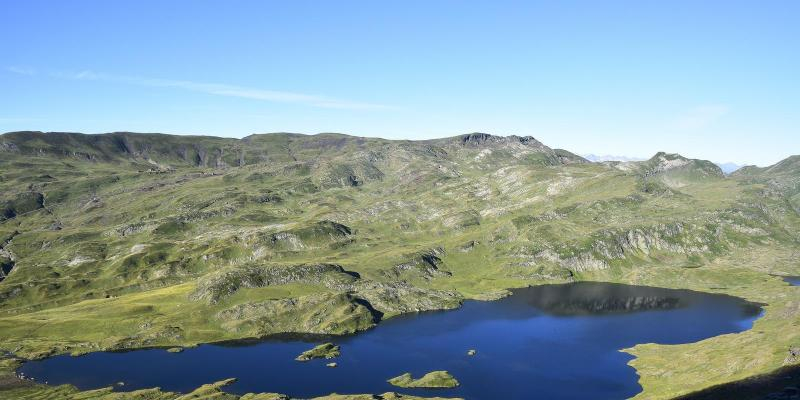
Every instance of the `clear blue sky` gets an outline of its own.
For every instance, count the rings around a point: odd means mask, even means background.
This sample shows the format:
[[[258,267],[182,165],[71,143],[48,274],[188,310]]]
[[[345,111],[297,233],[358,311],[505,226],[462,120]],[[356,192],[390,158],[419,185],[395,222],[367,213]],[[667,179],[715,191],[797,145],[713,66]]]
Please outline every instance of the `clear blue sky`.
[[[23,130],[80,131],[90,133],[124,130],[242,137],[251,133],[281,131],[312,133],[331,131],[357,135],[415,139],[448,136],[474,131],[535,136],[549,145],[583,153],[647,156],[661,150],[714,160],[767,165],[800,151],[800,1],[555,1],[539,2],[403,1],[399,2],[299,1],[18,1],[0,4],[0,131]]]

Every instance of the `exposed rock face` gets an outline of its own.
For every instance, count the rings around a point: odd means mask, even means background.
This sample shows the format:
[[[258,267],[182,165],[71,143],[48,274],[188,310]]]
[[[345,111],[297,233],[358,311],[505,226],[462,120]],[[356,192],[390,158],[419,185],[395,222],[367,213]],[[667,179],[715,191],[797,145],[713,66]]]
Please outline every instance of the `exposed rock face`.
[[[502,136],[496,136],[485,133],[472,133],[458,136],[456,139],[462,146],[479,146],[487,144],[497,144],[501,145],[506,144],[519,144],[542,150],[549,150],[549,148],[531,136],[527,136],[521,137],[513,135],[504,137]]]
[[[18,152],[19,148],[13,143],[5,142],[0,142],[0,151],[9,152]]]
[[[303,283],[315,285],[320,285],[333,289],[341,289],[354,282],[358,278],[354,274],[346,272],[341,266],[332,264],[302,264],[296,265],[246,266],[212,275],[203,279],[199,284],[195,292],[191,295],[191,299],[205,301],[209,303],[216,303],[221,299],[231,295],[241,288],[254,288],[292,283]]]
[[[675,277],[707,275],[709,286],[727,266],[707,265],[718,254],[749,247],[781,257],[797,245],[800,200],[797,157],[768,168],[748,168],[724,178],[703,162],[665,153],[640,163],[567,165],[585,161],[566,151],[549,148],[531,137],[502,137],[479,133],[426,141],[396,141],[331,134],[307,135],[280,133],[238,139],[121,133],[98,135],[22,132],[0,135],[0,205],[5,210],[0,217],[0,241],[16,228],[25,232],[0,251],[0,309],[4,314],[0,342],[10,350],[20,346],[28,353],[73,351],[72,343],[86,343],[86,349],[173,345],[284,332],[347,333],[372,326],[377,320],[401,313],[456,308],[466,296],[485,300],[503,297],[503,285],[569,281],[597,275],[652,282],[675,270]],[[607,302],[589,299],[562,307],[571,310],[654,309],[673,306],[668,300],[631,295]],[[169,307],[149,306],[161,296],[170,296]],[[742,270],[765,271],[742,261]],[[607,272],[582,275],[578,272],[606,268]],[[209,318],[184,318],[186,311]],[[86,320],[86,332],[73,328]],[[122,333],[129,319],[138,321]],[[44,330],[41,317],[50,317]]]
[[[472,151],[481,150],[475,157],[475,161],[483,161],[485,157],[492,154],[494,150],[499,150],[501,154],[510,154],[517,159],[532,155],[540,156],[539,162],[544,165],[555,165],[588,162],[583,158],[564,150],[553,150],[531,136],[498,136],[476,132],[451,138],[437,139],[426,141],[426,143],[443,148],[445,154],[463,149]]]
[[[215,316],[224,329],[236,333],[241,336],[259,337],[271,334],[300,332],[318,334],[347,334],[367,329],[375,325],[379,318],[366,306],[350,295],[343,293],[318,293],[297,298],[270,300],[240,304],[219,312]]]
[[[653,227],[632,229],[624,232],[614,231],[601,231],[601,241],[595,243],[594,250],[608,258],[617,259],[624,257],[626,253],[636,251],[647,255],[654,250],[659,250],[680,253],[697,253],[707,250],[710,243],[713,239],[714,232],[709,232],[703,227],[692,227],[688,237],[681,236],[688,231],[682,223],[673,223]]]
[[[644,176],[651,176],[676,172],[691,173],[696,178],[724,178],[724,173],[716,164],[705,160],[689,159],[677,154],[672,154],[663,152],[659,152],[650,159],[646,161],[636,162],[630,162],[618,164],[622,169],[634,167],[638,167]]]
[[[0,250],[0,281],[4,280],[12,270],[15,266],[15,262],[12,254],[5,250]]]
[[[0,281],[6,278],[11,271],[14,267],[15,263],[8,253],[4,251],[0,251]]]
[[[401,281],[385,283],[366,280],[362,280],[351,286],[357,296],[364,299],[375,309],[384,314],[393,314],[457,308],[463,303],[463,296],[454,291],[420,288]]]
[[[713,247],[723,245],[724,237],[720,225],[707,224],[700,226],[681,223],[674,223],[626,230],[602,230],[591,236],[584,244],[564,247],[557,249],[545,249],[535,254],[535,258],[545,261],[556,263],[564,268],[577,272],[609,268],[609,261],[625,259],[629,255],[649,256],[652,252],[657,251],[687,255],[707,253]]]
[[[399,276],[410,273],[414,275],[419,276],[425,279],[430,279],[442,276],[450,276],[452,273],[440,269],[443,263],[441,257],[446,253],[442,247],[437,247],[409,255],[410,260],[396,265],[388,272],[390,275]]]
[[[268,239],[269,245],[277,250],[295,251],[303,249],[310,249],[322,247],[337,247],[348,244],[354,240],[353,233],[349,227],[332,221],[321,221],[312,225],[271,234]]]
[[[562,267],[572,271],[579,272],[585,271],[606,269],[609,265],[607,261],[597,258],[592,254],[588,253],[584,253],[568,257],[563,257],[559,254],[551,250],[547,249],[535,254],[535,257],[539,259],[556,263]]]
[[[13,252],[8,248],[15,236],[19,235],[21,232],[15,231],[5,239],[0,239],[0,281],[3,281],[13,269],[16,263],[16,258]],[[2,295],[0,295],[0,299],[2,299]]]
[[[0,200],[0,222],[14,218],[18,215],[34,211],[44,207],[44,196],[42,193],[34,192],[25,192],[16,194],[13,198],[5,200]]]
[[[302,283],[322,286],[335,291],[352,293],[351,301],[375,314],[372,318],[378,319],[384,314],[397,314],[401,313],[456,308],[462,303],[463,297],[456,292],[416,287],[401,281],[386,283],[360,279],[357,274],[347,272],[340,266],[331,264],[301,265],[249,266],[218,273],[202,279],[191,299],[214,304],[231,295],[241,288],[253,288],[292,283]],[[276,308],[296,306],[292,301],[278,302],[269,301],[238,306],[223,312],[218,316],[222,319],[250,319]],[[436,254],[441,254],[442,249],[434,249],[429,252],[422,252],[411,268],[417,267],[417,263],[443,274],[434,266],[441,261]]]

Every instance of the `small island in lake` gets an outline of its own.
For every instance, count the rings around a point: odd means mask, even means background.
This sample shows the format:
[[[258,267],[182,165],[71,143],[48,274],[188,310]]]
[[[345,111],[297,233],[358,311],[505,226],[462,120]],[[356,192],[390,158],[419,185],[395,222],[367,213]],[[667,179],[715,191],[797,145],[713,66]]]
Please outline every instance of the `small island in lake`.
[[[451,388],[459,386],[459,382],[447,371],[432,371],[418,379],[414,379],[410,373],[405,373],[387,381],[392,385],[405,388]]]
[[[300,354],[296,359],[298,361],[308,361],[313,359],[317,359],[321,358],[330,359],[338,357],[340,354],[340,347],[332,343],[328,342],[317,346]]]

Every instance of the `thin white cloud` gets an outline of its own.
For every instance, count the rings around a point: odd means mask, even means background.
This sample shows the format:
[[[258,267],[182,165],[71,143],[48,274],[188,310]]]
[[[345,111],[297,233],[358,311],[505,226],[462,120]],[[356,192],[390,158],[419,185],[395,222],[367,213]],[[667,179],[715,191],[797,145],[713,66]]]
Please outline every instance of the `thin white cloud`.
[[[706,127],[712,124],[721,118],[729,112],[729,108],[725,105],[718,104],[716,105],[702,105],[689,110],[677,119],[676,124],[675,122],[676,127],[682,130],[698,130]]]
[[[268,90],[224,84],[195,82],[191,81],[163,79],[115,75],[99,73],[87,70],[75,73],[55,72],[50,75],[60,78],[76,80],[99,81],[121,83],[140,86],[174,88],[220,96],[243,98],[257,100],[274,102],[303,104],[316,107],[326,108],[362,110],[377,109],[392,109],[393,107],[377,104],[357,102],[322,96],[290,92]]]
[[[8,71],[16,74],[25,75],[31,76],[36,75],[36,70],[29,68],[22,67],[16,66],[9,66],[5,68]]]

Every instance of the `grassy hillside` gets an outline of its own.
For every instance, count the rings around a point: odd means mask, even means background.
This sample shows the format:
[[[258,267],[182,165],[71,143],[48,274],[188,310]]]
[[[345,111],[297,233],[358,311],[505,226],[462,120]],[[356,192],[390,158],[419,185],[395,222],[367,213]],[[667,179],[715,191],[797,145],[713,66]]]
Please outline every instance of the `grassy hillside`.
[[[800,237],[800,171],[796,156],[767,169],[745,168],[726,178],[714,163],[661,153],[643,162],[593,164],[567,151],[550,148],[530,137],[500,137],[478,133],[427,141],[393,141],[336,134],[305,135],[276,133],[237,139],[122,133],[91,135],[68,133],[17,132],[0,135],[0,349],[22,358],[152,346],[180,346],[288,332],[344,334],[370,328],[382,320],[406,312],[458,307],[464,299],[492,299],[506,294],[505,289],[545,283],[598,280],[727,293],[767,304],[765,315],[751,331],[680,346],[640,345],[630,350],[644,390],[640,398],[669,398],[782,367],[789,347],[800,346],[800,288],[791,288],[775,275],[800,275],[797,250]],[[15,390],[65,390],[40,386]],[[9,357],[4,371],[9,372],[16,361]]]

